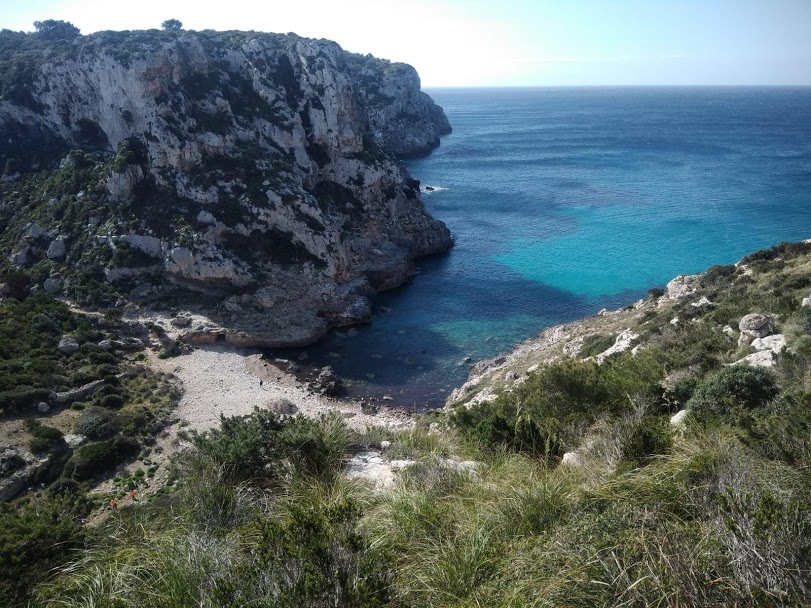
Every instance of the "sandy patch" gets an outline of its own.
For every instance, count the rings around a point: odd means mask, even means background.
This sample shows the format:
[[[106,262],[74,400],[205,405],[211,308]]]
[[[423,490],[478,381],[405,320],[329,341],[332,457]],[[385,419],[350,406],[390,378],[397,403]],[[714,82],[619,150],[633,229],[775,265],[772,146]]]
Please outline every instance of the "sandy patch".
[[[323,413],[338,412],[345,417],[349,426],[363,431],[367,426],[382,426],[394,429],[406,429],[413,426],[413,421],[405,414],[389,410],[373,414],[363,413],[359,402],[333,399],[314,393],[288,373],[263,360],[259,354],[246,354],[226,347],[210,346],[197,348],[189,354],[169,359],[150,358],[153,369],[177,376],[183,382],[184,394],[178,406],[177,413],[181,425],[199,431],[210,429],[218,424],[221,415],[230,416],[249,415],[256,407],[268,408],[280,400],[286,400],[293,404],[301,414],[314,417]]]

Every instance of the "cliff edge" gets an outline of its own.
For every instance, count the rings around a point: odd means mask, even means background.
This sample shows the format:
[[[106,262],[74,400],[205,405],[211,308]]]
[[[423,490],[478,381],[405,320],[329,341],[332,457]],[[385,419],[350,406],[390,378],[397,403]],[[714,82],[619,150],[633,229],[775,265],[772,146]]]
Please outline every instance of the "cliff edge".
[[[366,320],[372,312],[368,296],[406,281],[415,258],[445,251],[453,244],[447,227],[425,211],[417,183],[397,159],[429,153],[450,128],[442,109],[420,90],[419,78],[412,67],[345,52],[334,42],[251,32],[106,32],[57,40],[7,31],[0,34],[0,142],[2,246],[8,260],[5,271],[21,270],[43,289],[105,308],[131,301],[158,307],[194,307],[212,319],[213,324],[189,329],[198,340],[271,347],[305,344],[321,337],[329,327]]]

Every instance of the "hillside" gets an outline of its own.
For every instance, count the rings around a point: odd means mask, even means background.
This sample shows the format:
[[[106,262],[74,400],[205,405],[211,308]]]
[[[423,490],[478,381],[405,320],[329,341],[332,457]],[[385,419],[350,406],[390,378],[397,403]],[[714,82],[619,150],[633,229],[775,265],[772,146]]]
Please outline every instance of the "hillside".
[[[446,410],[422,416],[410,430],[351,429],[342,415],[292,416],[259,409],[250,417],[223,419],[222,428],[185,436],[185,448],[174,457],[168,477],[130,474],[102,493],[89,493],[73,467],[60,482],[2,510],[0,551],[10,606],[33,594],[38,605],[187,606],[470,606],[800,606],[811,602],[811,511],[808,493],[811,456],[811,244],[798,242],[751,254],[734,266],[717,266],[700,275],[680,277],[633,306],[548,330],[501,360],[480,364]],[[4,306],[45,306],[42,295],[4,302]],[[32,439],[55,441],[29,424]],[[39,321],[31,326],[32,336],[51,331]],[[127,496],[127,487],[139,489],[135,500]],[[103,506],[116,497],[118,509]],[[80,524],[91,513],[91,527]]]
[[[370,294],[405,282],[416,257],[443,252],[453,244],[446,226],[425,213],[417,181],[408,174],[397,158],[427,154],[451,128],[443,112],[420,88],[419,77],[410,66],[344,52],[335,42],[253,32],[101,32],[94,35],[57,37],[4,31],[0,35],[0,242],[5,261],[0,272],[23,271],[38,286],[86,305],[107,309],[132,303],[165,309],[181,307],[204,314],[211,322],[189,329],[198,341],[273,347],[307,344],[321,337],[330,327],[368,320],[371,313]]]

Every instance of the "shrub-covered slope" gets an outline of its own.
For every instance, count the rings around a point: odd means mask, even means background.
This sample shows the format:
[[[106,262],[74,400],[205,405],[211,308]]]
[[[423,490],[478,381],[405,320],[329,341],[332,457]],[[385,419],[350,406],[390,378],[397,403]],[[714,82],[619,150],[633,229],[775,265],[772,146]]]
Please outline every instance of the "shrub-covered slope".
[[[175,461],[177,483],[154,501],[128,501],[92,531],[73,524],[83,507],[82,497],[41,496],[36,518],[33,504],[3,513],[4,560],[25,540],[44,550],[15,560],[18,599],[30,593],[43,606],[510,606],[802,606],[811,602],[811,478],[811,315],[802,303],[811,288],[811,245],[795,243],[749,256],[738,266],[714,267],[701,276],[681,278],[634,307],[565,326],[507,356],[493,381],[479,380],[494,396],[469,390],[457,406],[421,418],[413,431],[351,433],[340,418],[313,420],[257,412],[250,418],[224,420],[221,430],[190,438],[191,448]],[[352,463],[372,461],[371,453],[399,472],[392,488],[378,492],[342,472],[353,453]],[[56,555],[41,533],[50,526],[72,552]],[[606,355],[620,333],[627,350]],[[46,577],[44,567],[61,564]],[[753,323],[752,313],[769,317]]]

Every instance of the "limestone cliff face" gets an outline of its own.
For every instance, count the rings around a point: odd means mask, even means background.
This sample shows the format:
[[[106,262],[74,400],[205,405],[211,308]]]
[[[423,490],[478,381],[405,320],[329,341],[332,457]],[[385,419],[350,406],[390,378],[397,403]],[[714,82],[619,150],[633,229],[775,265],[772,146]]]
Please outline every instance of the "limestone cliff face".
[[[443,111],[420,88],[419,79],[412,67],[345,53],[336,43],[282,35],[230,32],[175,33],[150,31],[94,34],[50,47],[24,43],[25,77],[3,88],[0,103],[0,168],[6,167],[2,194],[7,216],[5,241],[17,266],[46,264],[51,275],[61,280],[68,295],[84,294],[76,269],[102,269],[106,281],[126,296],[149,300],[193,294],[227,328],[230,341],[271,346],[306,343],[318,338],[331,326],[365,319],[370,315],[369,294],[404,282],[414,258],[444,251],[452,245],[448,229],[424,210],[417,183],[395,158],[429,153],[449,127]],[[25,206],[16,205],[11,187],[35,193]],[[25,224],[33,220],[42,231],[35,238]],[[58,171],[42,169],[61,157]],[[59,239],[61,250],[51,255],[52,244]]]

